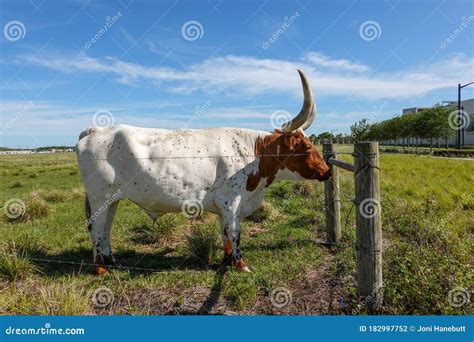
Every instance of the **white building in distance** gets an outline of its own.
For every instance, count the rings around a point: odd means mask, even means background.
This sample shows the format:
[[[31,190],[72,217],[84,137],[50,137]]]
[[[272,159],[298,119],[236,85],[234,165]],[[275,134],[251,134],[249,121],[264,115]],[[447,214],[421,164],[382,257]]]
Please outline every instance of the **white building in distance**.
[[[469,130],[469,128],[473,126],[471,125],[474,121],[474,98],[462,101],[461,102],[461,107],[467,114],[469,118],[467,127],[464,130],[464,145],[474,145],[474,130]],[[413,114],[418,113],[430,108],[431,107],[414,107],[410,108],[404,108],[402,114]],[[446,104],[453,107],[453,110],[457,110],[457,101],[445,101]],[[448,144],[452,146],[456,145],[456,137],[452,137],[454,138],[448,139]],[[422,144],[429,144],[429,140],[423,139]]]

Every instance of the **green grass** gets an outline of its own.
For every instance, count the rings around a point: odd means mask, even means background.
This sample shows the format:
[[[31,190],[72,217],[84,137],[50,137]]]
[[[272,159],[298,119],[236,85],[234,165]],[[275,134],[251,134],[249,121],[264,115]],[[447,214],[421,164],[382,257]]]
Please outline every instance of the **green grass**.
[[[150,222],[146,224],[140,226],[136,226],[134,229],[135,234],[134,239],[138,242],[146,243],[151,244],[159,243],[164,244],[168,243],[172,239],[174,234],[179,227],[185,222],[185,218],[183,216],[168,214],[161,217],[154,222]]]
[[[185,247],[186,247],[186,251],[194,260],[198,264],[208,265],[215,261],[219,249],[218,242],[220,236],[219,232],[220,228],[215,224],[204,223],[199,225],[194,226],[186,236]]]
[[[84,223],[82,186],[73,152],[50,155],[0,156],[0,206],[13,198],[25,201],[27,213],[33,199],[49,209],[36,211],[25,220],[10,220],[1,213],[0,220],[0,314],[131,314],[222,313],[230,311],[242,314],[307,313],[312,302],[311,313],[347,313],[361,303],[357,296],[354,284],[357,279],[354,249],[353,175],[341,170],[340,186],[342,203],[343,233],[341,243],[332,247],[326,247],[316,242],[324,238],[324,204],[323,183],[307,183],[279,182],[272,185],[266,195],[264,208],[242,222],[241,250],[254,271],[246,275],[231,268],[221,269],[218,265],[223,253],[217,218],[207,214],[200,219],[190,220],[179,214],[166,214],[154,224],[142,210],[129,201],[121,201],[112,231],[112,246],[119,264],[126,267],[113,270],[103,277],[92,276],[92,255],[90,238]],[[384,305],[381,312],[388,314],[469,314],[472,306],[452,307],[448,300],[449,291],[458,287],[472,289],[472,266],[474,222],[474,162],[469,160],[450,160],[424,156],[387,154],[380,157],[384,243],[383,261],[384,289]],[[272,307],[269,295],[277,286],[291,290],[293,302],[281,309]],[[92,299],[95,289],[108,287],[114,295],[114,301],[108,307],[96,307]],[[338,300],[341,296],[348,307],[339,307]],[[350,146],[342,146],[341,151],[350,153]],[[351,156],[341,154],[340,158],[351,161]],[[367,313],[362,306],[358,312]]]
[[[19,281],[27,278],[29,275],[39,271],[39,269],[31,260],[29,253],[22,248],[18,248],[14,242],[4,244],[0,250],[0,277],[12,281]]]

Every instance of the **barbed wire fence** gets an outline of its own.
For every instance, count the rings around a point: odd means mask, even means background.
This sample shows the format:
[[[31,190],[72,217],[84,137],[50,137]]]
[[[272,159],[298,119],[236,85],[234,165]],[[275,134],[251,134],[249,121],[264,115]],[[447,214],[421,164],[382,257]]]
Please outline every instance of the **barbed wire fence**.
[[[292,154],[281,154],[277,156],[272,154],[257,155],[253,154],[218,155],[210,156],[177,156],[155,157],[111,158],[87,158],[79,159],[79,161],[117,161],[140,160],[165,160],[188,159],[212,159],[219,158],[242,159],[254,159],[258,157],[287,157],[308,156],[308,153],[296,153]],[[137,266],[138,263],[133,266],[111,265],[110,269],[127,270],[141,272],[157,272],[161,273],[174,272],[179,269],[180,265],[170,269],[143,267]],[[336,188],[338,195],[336,202],[350,204],[350,209],[346,213],[344,229],[347,229],[352,210],[360,204],[347,193],[342,194],[337,186]],[[31,260],[44,263],[55,263],[66,264],[79,267],[88,266],[93,267],[95,263],[80,262],[65,260],[60,260],[53,258],[49,258],[31,257]],[[381,252],[374,249],[363,248],[357,239],[351,245],[356,255],[359,249],[366,250],[370,252],[362,258],[357,257],[357,265],[365,263],[367,259],[372,257],[372,255]],[[55,165],[62,163],[74,164],[76,159],[67,159],[56,159],[49,161],[36,163],[39,164],[46,164]],[[37,164],[29,160],[22,160],[14,159],[9,156],[0,158],[0,162],[18,163],[19,161],[31,164]],[[357,155],[357,151],[349,152],[345,151],[334,152],[333,159],[338,155],[342,155],[354,157]],[[370,163],[365,165],[353,173],[356,178],[365,171]],[[327,184],[334,184],[334,177],[330,180],[325,182]],[[210,266],[206,262],[201,260],[203,265]],[[369,296],[374,292],[373,288],[367,295]],[[337,168],[330,165],[333,169]]]
[[[339,180],[339,167],[354,174],[354,197],[351,208],[347,214],[345,226],[347,226],[351,209],[356,206],[356,233],[354,245],[357,265],[357,286],[359,296],[363,298],[369,310],[378,310],[382,304],[382,238],[379,169],[379,147],[377,142],[355,143],[353,153],[344,152],[338,153],[332,143],[323,144],[324,158],[332,173],[331,179],[325,182],[326,230],[326,244],[337,244],[341,238],[341,195]],[[337,159],[337,154],[351,154],[354,158],[354,165]]]

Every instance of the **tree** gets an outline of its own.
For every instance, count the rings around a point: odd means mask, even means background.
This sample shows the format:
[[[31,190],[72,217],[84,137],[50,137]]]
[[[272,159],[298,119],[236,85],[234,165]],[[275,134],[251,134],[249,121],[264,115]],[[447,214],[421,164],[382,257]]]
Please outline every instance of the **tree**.
[[[426,116],[428,115],[427,111],[424,111],[415,116],[412,124],[413,128],[413,134],[416,139],[416,145],[415,149],[417,152],[419,140],[429,138],[429,132],[426,128]]]
[[[317,139],[321,141],[328,140],[333,140],[334,137],[332,133],[328,132],[324,132],[320,134],[317,137]]]
[[[367,119],[363,119],[361,120],[350,127],[351,131],[351,134],[353,138],[356,142],[361,141],[368,138],[368,133],[370,128],[370,124]]]
[[[352,138],[356,141],[367,139],[382,141],[394,141],[395,145],[398,145],[398,141],[402,138],[402,144],[404,151],[406,146],[415,146],[417,150],[420,139],[430,139],[430,154],[432,150],[434,139],[440,146],[440,139],[445,138],[447,147],[447,139],[453,136],[455,131],[449,124],[449,116],[454,108],[447,106],[436,105],[433,107],[416,113],[406,114],[376,123],[371,124],[365,119],[355,123],[351,127]],[[474,126],[468,129],[474,129]]]
[[[449,116],[453,109],[453,107],[442,107],[439,112],[438,115],[437,122],[438,122],[440,126],[439,131],[440,138],[446,139],[445,140],[446,148],[448,148],[448,139],[454,136],[455,135],[455,131],[449,124],[450,117]]]
[[[474,132],[474,117],[472,116],[470,116],[469,119],[470,119],[470,123],[468,127],[466,129],[467,132]]]

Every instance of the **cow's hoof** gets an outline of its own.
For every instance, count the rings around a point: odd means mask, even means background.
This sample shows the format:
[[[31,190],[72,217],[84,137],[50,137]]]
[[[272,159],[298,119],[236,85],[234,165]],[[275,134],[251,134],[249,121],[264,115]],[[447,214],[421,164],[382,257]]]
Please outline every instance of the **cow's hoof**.
[[[108,256],[104,256],[103,259],[105,265],[110,266],[117,266],[117,265],[112,255]]]
[[[251,270],[247,264],[241,259],[237,261],[235,266],[236,266],[239,271],[246,272],[251,272]]]
[[[243,268],[238,268],[239,271],[243,272],[250,273],[252,272],[250,268],[248,267],[250,266],[245,265],[247,266],[241,267]]]
[[[97,265],[99,266],[95,266],[94,270],[94,274],[97,275],[102,275],[108,273],[108,271],[106,267],[105,266]]]

